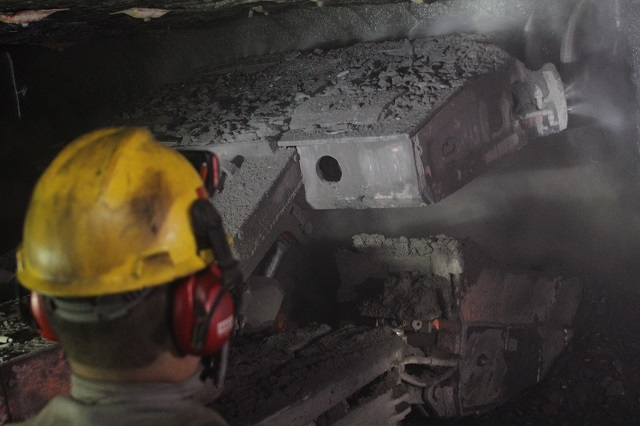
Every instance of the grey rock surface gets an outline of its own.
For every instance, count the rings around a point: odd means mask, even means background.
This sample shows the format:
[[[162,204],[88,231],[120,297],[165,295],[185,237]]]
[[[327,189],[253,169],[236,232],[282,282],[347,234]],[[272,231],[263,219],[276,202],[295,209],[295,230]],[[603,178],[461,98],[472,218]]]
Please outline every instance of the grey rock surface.
[[[438,36],[424,39],[359,44],[350,47],[245,59],[213,67],[188,80],[163,86],[146,99],[133,112],[122,115],[122,124],[148,125],[161,140],[184,146],[262,141],[271,144],[279,141],[356,136],[381,136],[406,132],[411,133],[449,97],[470,80],[505,65],[509,58],[506,52],[480,36]]]

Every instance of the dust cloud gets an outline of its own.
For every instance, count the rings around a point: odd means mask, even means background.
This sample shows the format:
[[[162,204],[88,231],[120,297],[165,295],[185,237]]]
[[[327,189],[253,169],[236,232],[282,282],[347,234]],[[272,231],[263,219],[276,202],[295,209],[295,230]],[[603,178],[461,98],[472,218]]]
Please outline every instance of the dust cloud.
[[[438,35],[468,33],[477,33],[484,34],[496,32],[511,32],[521,29],[524,21],[533,9],[530,4],[507,0],[487,0],[473,1],[460,0],[446,3],[451,9],[456,10],[456,14],[446,14],[431,26],[429,30],[430,35]],[[436,2],[432,7],[438,7]]]
[[[631,286],[640,278],[640,266],[637,260],[640,249],[640,213],[635,180],[621,175],[614,162],[600,155],[600,140],[589,141],[595,146],[593,153],[582,152],[584,157],[574,158],[576,147],[559,137],[536,142],[507,159],[501,164],[440,203],[423,208],[386,210],[313,212],[317,238],[349,246],[348,236],[361,232],[380,233],[390,236],[424,237],[442,233],[460,238],[468,237],[486,247],[495,258],[508,264],[530,268],[549,268],[563,272],[609,279]]]
[[[523,149],[505,159],[459,191],[438,204],[423,208],[387,210],[312,212],[317,238],[346,246],[350,245],[349,236],[359,233],[382,233],[388,236],[423,237],[443,233],[459,238],[468,237],[487,247],[492,255],[503,262],[529,268],[548,268],[619,283],[627,288],[636,290],[640,274],[640,192],[638,186],[638,155],[634,113],[637,109],[630,70],[625,67],[623,46],[616,46],[603,55],[602,51],[591,51],[572,64],[565,78],[571,107],[569,129],[558,135],[532,141]]]

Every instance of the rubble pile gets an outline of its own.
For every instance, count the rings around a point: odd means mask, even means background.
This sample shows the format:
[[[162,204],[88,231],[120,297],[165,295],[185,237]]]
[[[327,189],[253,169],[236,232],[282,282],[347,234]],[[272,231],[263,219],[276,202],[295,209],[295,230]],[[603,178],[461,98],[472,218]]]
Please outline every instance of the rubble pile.
[[[29,354],[54,345],[54,343],[39,336],[36,330],[27,325],[21,317],[17,299],[0,304],[0,327],[1,331],[0,340],[0,362],[4,362],[9,361],[21,355]]]
[[[306,328],[273,335],[258,334],[236,338],[229,362],[229,371],[225,384],[225,389],[215,406],[231,424],[306,424],[389,370],[392,365],[398,362],[403,352],[412,353],[403,340],[388,328],[377,328],[348,326],[334,330],[325,325],[312,325]]]
[[[485,269],[498,264],[481,246],[468,239],[462,240],[442,235],[426,238],[389,238],[376,234],[358,234],[353,237],[353,249],[337,249],[336,256],[342,284],[337,298],[341,303],[353,300],[356,296],[359,286],[371,279],[386,280],[387,286],[395,284],[407,284],[406,278],[392,279],[393,283],[388,281],[390,273],[396,275],[410,271],[414,274],[413,280],[433,284],[432,288],[440,287],[438,276],[448,282],[451,275],[461,275],[461,283],[463,292],[468,285],[475,282],[479,274]],[[413,282],[410,287],[416,286]]]
[[[287,138],[298,138],[301,132],[311,138],[313,134],[330,135],[385,135],[415,128],[470,79],[496,69],[506,63],[508,55],[498,47],[484,42],[480,36],[456,35],[421,39],[363,44],[325,51],[297,52],[247,59],[209,69],[189,80],[164,86],[147,99],[134,111],[121,116],[121,124],[147,125],[160,140],[183,146],[259,141],[277,142],[288,132]],[[345,104],[338,108],[347,112],[343,121],[324,128],[317,124],[303,123],[290,131],[295,108],[314,97],[334,98]],[[347,120],[353,116],[369,117],[369,114],[357,114],[357,110],[370,108],[372,103],[381,103],[384,110],[379,117]]]
[[[366,290],[368,294],[363,302],[359,307],[360,315],[373,318],[394,318],[404,320],[412,320],[418,318],[425,320],[432,320],[442,316],[442,311],[439,305],[439,295],[448,290],[450,284],[448,279],[440,276],[425,276],[415,273],[399,273],[384,280],[382,284],[382,291],[375,297],[367,297],[372,295],[372,290],[368,285]]]

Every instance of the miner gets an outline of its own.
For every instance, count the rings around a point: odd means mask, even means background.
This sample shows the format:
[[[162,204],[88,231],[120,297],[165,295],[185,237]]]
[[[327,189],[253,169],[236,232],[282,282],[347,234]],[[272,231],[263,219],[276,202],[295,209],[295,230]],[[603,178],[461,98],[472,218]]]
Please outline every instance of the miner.
[[[36,185],[26,216],[22,243],[17,254],[17,278],[30,292],[31,310],[43,336],[59,341],[67,356],[72,371],[70,397],[57,396],[35,417],[25,423],[37,425],[226,425],[224,419],[207,405],[215,395],[214,377],[220,381],[225,368],[228,340],[234,329],[234,297],[241,278],[237,262],[231,255],[219,216],[211,202],[198,172],[182,155],[156,142],[147,130],[135,128],[111,128],[94,131],[77,139],[64,148],[47,169]]]

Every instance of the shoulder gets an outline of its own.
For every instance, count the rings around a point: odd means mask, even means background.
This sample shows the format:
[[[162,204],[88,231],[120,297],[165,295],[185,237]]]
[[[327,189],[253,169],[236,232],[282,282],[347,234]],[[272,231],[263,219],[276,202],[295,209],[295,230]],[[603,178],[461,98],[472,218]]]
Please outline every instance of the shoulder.
[[[222,416],[212,409],[198,404],[189,405],[192,406],[179,408],[174,406],[175,410],[165,413],[165,419],[168,424],[173,424],[181,426],[229,426]]]
[[[72,426],[101,425],[142,426],[228,426],[227,422],[215,410],[193,402],[181,401],[170,406],[163,407],[127,404],[117,406],[109,405],[89,405],[80,403],[70,398],[58,396],[52,400],[33,418],[20,423],[11,423],[11,425],[30,426],[52,426],[67,425]]]
[[[71,415],[73,417],[73,408],[72,410],[73,401],[67,397],[57,396],[47,403],[47,404],[35,417],[21,422],[9,423],[6,425],[35,426],[53,426],[63,424],[75,424],[68,421]]]

